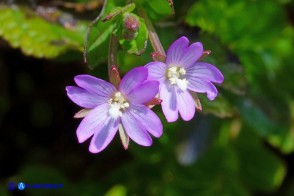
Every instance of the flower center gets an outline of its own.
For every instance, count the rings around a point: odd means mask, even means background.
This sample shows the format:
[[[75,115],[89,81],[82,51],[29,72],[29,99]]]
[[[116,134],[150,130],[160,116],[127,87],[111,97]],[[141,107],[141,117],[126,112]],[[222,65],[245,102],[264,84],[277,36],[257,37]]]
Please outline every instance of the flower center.
[[[187,89],[187,86],[189,82],[187,80],[184,76],[186,74],[186,70],[182,67],[178,67],[174,66],[167,69],[167,77],[170,82],[170,84],[175,85],[176,85],[183,91]]]
[[[122,112],[127,108],[130,106],[128,102],[126,100],[121,93],[122,92],[116,92],[112,98],[108,101],[109,107],[110,105],[109,111],[108,111],[110,116],[115,119],[122,116]]]

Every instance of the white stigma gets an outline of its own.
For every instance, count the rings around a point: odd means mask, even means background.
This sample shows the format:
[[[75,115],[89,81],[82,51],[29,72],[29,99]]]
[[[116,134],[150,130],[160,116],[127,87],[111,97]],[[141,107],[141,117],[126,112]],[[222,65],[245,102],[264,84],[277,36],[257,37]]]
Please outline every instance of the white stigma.
[[[108,101],[109,107],[110,105],[109,111],[108,111],[110,116],[115,119],[122,116],[124,110],[130,106],[130,105],[123,96],[120,92],[116,92],[112,98]]]
[[[177,85],[182,91],[186,90],[189,82],[187,80],[184,76],[186,74],[186,70],[182,67],[178,67],[174,66],[167,70],[167,77],[170,82],[170,84],[175,85]]]

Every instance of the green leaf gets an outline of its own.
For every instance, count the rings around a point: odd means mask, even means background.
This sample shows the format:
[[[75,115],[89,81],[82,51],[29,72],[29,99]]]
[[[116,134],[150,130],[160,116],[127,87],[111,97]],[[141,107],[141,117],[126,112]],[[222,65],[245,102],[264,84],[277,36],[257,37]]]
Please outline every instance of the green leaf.
[[[243,70],[242,66],[235,64],[228,64],[230,63],[227,64],[218,66],[225,77],[224,82],[220,85],[224,88],[234,93],[239,95],[243,95],[245,94],[245,90],[247,86],[247,80],[245,76],[244,70]]]
[[[240,100],[242,99],[236,99],[237,104],[242,118],[248,126],[249,126],[259,135],[265,137],[278,132],[279,130],[279,126],[267,116],[267,114],[256,104],[251,100],[250,99],[246,99]]]
[[[135,4],[129,4],[123,7],[117,7],[118,4],[123,3],[118,1],[110,1],[106,0],[104,3],[103,8],[99,16],[93,21],[88,29],[87,35],[85,41],[84,57],[84,61],[89,65],[93,67],[97,66],[100,62],[106,60],[107,56],[107,50],[108,46],[106,41],[109,37],[115,30],[116,25],[114,20],[106,21],[116,16],[125,12],[131,11],[135,8]]]
[[[221,0],[215,2],[207,0],[199,0],[189,10],[184,20],[191,26],[198,26],[204,31],[213,34],[219,38],[221,42],[225,44],[232,51],[237,54],[241,63],[246,69],[248,79],[254,82],[260,78],[259,75],[263,76],[274,77],[277,69],[282,65],[280,55],[272,53],[278,44],[279,40],[283,40],[282,44],[286,43],[284,37],[285,28],[287,23],[287,19],[282,6],[276,1],[268,1],[268,3],[264,3],[263,1]],[[254,23],[257,25],[252,25],[252,18],[255,18]],[[264,11],[260,15],[260,10],[261,6]]]
[[[243,196],[249,195],[246,189],[242,185],[241,180],[238,175],[239,167],[238,162],[238,158],[234,150],[230,148],[217,145],[213,145],[205,155],[200,158],[198,162],[190,167],[178,169],[177,173],[178,173],[172,184],[173,188],[178,188],[182,194],[183,191],[192,193],[192,191],[194,195],[218,195],[222,196],[229,195],[238,195]]]
[[[155,12],[162,15],[171,15],[173,12],[172,8],[169,4],[167,0],[148,0],[146,1]]]
[[[238,153],[240,161],[239,161],[241,169],[240,172],[243,179],[246,184],[251,187],[252,190],[259,191],[273,191],[277,189],[281,184],[286,174],[285,166],[280,159],[267,149],[263,145],[257,135],[249,130],[245,129],[241,131],[241,133],[236,142],[236,149]]]
[[[280,27],[284,24],[282,10],[276,1],[269,1],[267,4],[262,1],[249,1],[237,0],[233,1],[229,0],[220,0],[216,2],[208,0],[202,0],[196,2],[189,10],[185,19],[188,24],[192,26],[199,26],[204,30],[218,35],[224,42],[229,43],[231,47],[245,47],[247,48],[258,45],[256,43],[268,44],[269,37],[273,37],[280,32]],[[252,18],[247,16],[257,16],[254,21],[256,25],[252,25]],[[260,7],[263,7],[264,12],[260,15]],[[267,30],[271,28],[271,32]],[[277,25],[275,27],[271,24]]]
[[[290,122],[294,122],[294,101],[293,101],[291,102],[290,103],[290,107],[291,115],[289,121],[290,127],[288,127],[285,129],[280,129],[280,131],[275,134],[269,135],[268,140],[273,146],[277,147],[283,152],[287,154],[292,153],[294,150],[294,124]]]
[[[107,44],[105,45],[106,47],[102,48],[102,44],[106,44],[105,43],[109,36],[113,31],[115,27],[115,24],[111,23],[107,23],[107,22],[103,23],[100,18],[92,24],[89,29],[86,40],[85,44],[84,59],[87,64],[94,67],[98,65],[98,64],[101,60],[101,57],[105,56],[107,54]]]
[[[140,19],[140,26],[138,32],[138,34],[134,40],[129,41],[123,38],[119,40],[120,43],[127,52],[131,54],[140,55],[144,52],[147,46],[148,36],[148,31],[144,21],[141,17]]]
[[[220,118],[232,117],[236,112],[233,106],[220,94],[219,93],[215,100],[211,101],[207,99],[206,95],[202,94],[198,94],[200,102],[201,102],[202,106],[202,111],[205,113],[211,113],[215,115]]]
[[[116,1],[111,1],[106,0],[104,3],[102,11],[101,11],[99,16],[93,21],[88,29],[87,35],[85,40],[84,57],[84,61],[90,66],[94,67],[98,65],[99,63],[107,58],[107,50],[108,46],[106,42],[106,41],[109,37],[110,34],[114,31],[115,27],[115,22],[111,21],[102,22],[102,20],[105,16],[109,12],[116,7]]]
[[[109,13],[104,17],[103,22],[104,22],[113,18],[121,14],[128,12],[132,12],[135,8],[135,4],[134,3],[130,3],[132,4],[129,4],[123,7],[116,7],[112,9],[110,13]]]
[[[82,51],[84,33],[84,24],[80,23],[73,29],[67,29],[57,24],[50,23],[41,18],[29,9],[22,7],[11,8],[3,6],[0,6],[0,36],[8,42],[12,47],[16,48],[20,48],[24,54],[29,55],[40,58],[44,57],[47,58],[54,58],[63,53],[68,49],[72,49]]]
[[[113,186],[110,190],[108,190],[106,194],[105,192],[105,196],[126,196],[127,194],[127,192],[126,187],[125,187],[121,185],[117,185]]]

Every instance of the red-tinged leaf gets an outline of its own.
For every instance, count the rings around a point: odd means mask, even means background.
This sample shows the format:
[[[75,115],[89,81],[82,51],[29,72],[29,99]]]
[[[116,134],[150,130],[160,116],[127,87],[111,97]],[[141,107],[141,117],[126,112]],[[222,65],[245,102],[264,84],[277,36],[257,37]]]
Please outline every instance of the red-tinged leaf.
[[[169,4],[172,9],[172,14],[175,14],[174,3],[173,5],[173,0],[168,0],[168,2]]]
[[[129,141],[129,137],[126,133],[123,126],[122,125],[121,123],[119,126],[119,133],[122,143],[123,146],[126,151],[128,149]]]
[[[111,83],[115,86],[118,87],[121,80],[118,69],[116,69],[118,68],[114,65],[113,64],[110,70],[110,74],[109,72],[110,79],[109,77],[110,83]]]
[[[194,103],[197,110],[202,111],[202,106],[200,101],[196,93],[192,91],[190,91],[191,94],[194,100]]]
[[[154,97],[156,98],[154,98],[145,104],[145,105],[149,107],[153,107],[155,105],[160,105],[162,102],[162,100],[158,98]]]
[[[151,52],[151,56],[153,60],[153,61],[158,62],[165,62],[166,60],[166,56],[161,54],[158,52],[153,52],[152,54]]]
[[[74,115],[74,118],[83,118],[93,109],[83,109],[81,110]]]
[[[202,55],[199,60],[201,60],[211,54],[211,51],[210,50],[207,50],[203,51]]]

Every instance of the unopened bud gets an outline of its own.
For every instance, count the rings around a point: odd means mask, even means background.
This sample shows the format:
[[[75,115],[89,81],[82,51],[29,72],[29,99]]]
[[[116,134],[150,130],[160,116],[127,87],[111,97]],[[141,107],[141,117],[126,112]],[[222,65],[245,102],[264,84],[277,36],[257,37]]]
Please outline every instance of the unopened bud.
[[[121,80],[118,69],[117,68],[115,65],[112,65],[110,71],[109,75],[110,83],[111,83],[115,86],[118,87]]]
[[[127,40],[132,40],[136,38],[138,34],[138,30],[140,27],[140,21],[138,16],[132,13],[126,13],[124,14],[123,23],[123,38]]]
[[[154,62],[165,62],[166,60],[166,56],[162,54],[161,54],[158,52],[154,52],[150,54],[152,55],[151,56]]]
[[[206,57],[210,55],[211,53],[211,51],[210,50],[207,50],[203,51],[203,52],[200,58],[198,59],[201,60]]]

